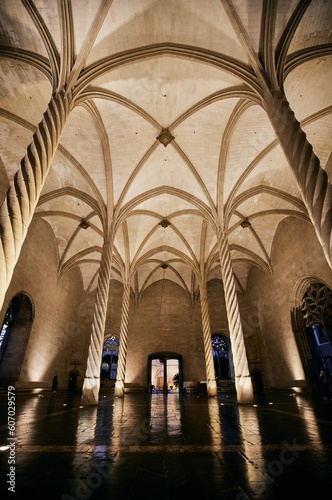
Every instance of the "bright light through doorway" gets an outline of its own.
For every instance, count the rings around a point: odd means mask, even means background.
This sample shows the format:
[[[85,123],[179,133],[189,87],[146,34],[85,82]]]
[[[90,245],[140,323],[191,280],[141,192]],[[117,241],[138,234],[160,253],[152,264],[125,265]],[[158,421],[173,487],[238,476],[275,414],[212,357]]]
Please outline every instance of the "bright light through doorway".
[[[165,381],[166,383],[168,392],[179,392],[178,385],[178,377],[175,376],[179,374],[179,360],[175,359],[153,359],[151,363],[151,380],[152,392],[165,392]]]

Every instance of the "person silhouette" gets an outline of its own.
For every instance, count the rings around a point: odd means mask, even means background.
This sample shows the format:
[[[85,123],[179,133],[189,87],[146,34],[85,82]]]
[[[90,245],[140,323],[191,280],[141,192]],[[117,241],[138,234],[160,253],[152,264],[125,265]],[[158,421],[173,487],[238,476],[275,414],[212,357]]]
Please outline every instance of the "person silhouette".
[[[56,374],[53,378],[51,389],[53,394],[55,394],[57,392],[58,384],[58,377]]]
[[[323,391],[323,399],[326,400],[330,398],[331,396],[328,384],[327,376],[324,370],[321,370],[319,376],[319,380],[320,380]]]

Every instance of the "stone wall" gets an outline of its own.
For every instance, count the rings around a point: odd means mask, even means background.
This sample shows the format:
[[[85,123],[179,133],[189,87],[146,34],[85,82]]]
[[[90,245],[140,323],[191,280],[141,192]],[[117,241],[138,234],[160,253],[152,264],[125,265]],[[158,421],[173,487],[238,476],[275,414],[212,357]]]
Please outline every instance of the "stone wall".
[[[131,311],[129,325],[127,366],[126,375],[126,383],[146,387],[148,382],[148,355],[157,352],[171,351],[183,356],[183,375],[184,381],[191,381],[195,383],[206,379],[201,320],[200,303],[192,304],[182,288],[166,279],[163,285],[161,281],[152,284],[144,293],[141,301],[137,306],[131,305]]]
[[[257,268],[253,267],[248,277],[247,289],[244,300],[245,304],[241,309],[249,361],[255,362],[260,361],[265,387],[281,387],[304,386],[304,373],[293,331],[291,321],[291,308],[300,305],[298,294],[299,281],[311,278],[316,280],[323,281],[332,286],[332,275],[331,270],[326,261],[321,247],[318,242],[312,225],[304,221],[291,217],[286,219],[280,224],[276,234],[272,251],[272,275],[268,276]]]
[[[17,387],[50,387],[54,374],[58,373],[60,387],[66,387],[70,370],[74,368],[73,361],[79,360],[83,365],[78,366],[80,373],[85,370],[87,350],[87,337],[90,331],[90,327],[79,322],[80,305],[85,314],[85,323],[91,323],[91,317],[86,318],[86,309],[84,305],[81,275],[78,268],[72,270],[59,279],[57,272],[58,266],[58,259],[53,232],[48,224],[38,219],[32,222],[13,276],[0,317],[1,324],[9,302],[17,293],[23,292],[29,296],[33,306],[33,320],[31,330],[18,380]]]
[[[33,315],[32,325],[17,383],[17,387],[49,387],[54,374],[58,374],[61,387],[66,389],[70,370],[79,370],[78,387],[82,386],[85,371],[93,318],[95,293],[85,296],[80,270],[76,267],[62,276],[58,276],[58,258],[53,232],[45,221],[36,218],[31,225],[12,279],[0,317],[1,323],[9,301],[18,293],[24,293],[31,299]],[[238,295],[250,371],[261,371],[265,388],[303,386],[304,374],[292,328],[290,312],[293,307],[300,304],[299,281],[312,278],[326,283],[332,287],[332,274],[310,223],[291,217],[279,224],[272,250],[271,276],[256,267],[250,267],[246,291]],[[157,352],[174,352],[183,356],[184,381],[198,382],[206,379],[200,304],[198,300],[193,304],[182,288],[171,281],[157,282],[147,288],[137,304],[131,297],[128,334],[126,384],[145,388],[148,383],[148,355]],[[211,332],[229,335],[222,283],[218,278],[208,282],[208,292]],[[113,279],[110,284],[109,310],[106,319],[105,338],[112,334],[120,335],[121,312],[123,287],[119,280]]]

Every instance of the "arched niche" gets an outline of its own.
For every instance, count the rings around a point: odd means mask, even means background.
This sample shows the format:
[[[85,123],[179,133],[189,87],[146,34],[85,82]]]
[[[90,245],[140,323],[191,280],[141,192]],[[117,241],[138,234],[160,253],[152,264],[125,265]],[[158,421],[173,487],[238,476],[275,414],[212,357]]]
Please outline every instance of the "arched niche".
[[[31,329],[33,318],[33,309],[30,297],[24,293],[19,293],[13,297],[9,303],[1,329],[0,339],[1,343],[0,348],[0,378],[1,382],[13,382],[18,381]]]

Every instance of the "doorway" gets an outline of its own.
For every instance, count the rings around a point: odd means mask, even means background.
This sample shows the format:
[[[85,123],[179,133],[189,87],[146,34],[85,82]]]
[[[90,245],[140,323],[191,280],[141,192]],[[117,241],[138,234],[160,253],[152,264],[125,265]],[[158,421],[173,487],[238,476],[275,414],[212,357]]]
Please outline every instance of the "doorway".
[[[6,381],[6,383],[17,381],[19,378],[32,326],[33,318],[33,307],[29,296],[23,293],[20,293],[13,297],[8,306],[3,323],[0,330],[0,381]]]
[[[149,392],[153,394],[156,393],[162,393],[166,394],[171,393],[183,393],[183,371],[182,356],[176,353],[168,352],[160,352],[149,355],[148,360],[148,375],[149,379],[148,382]]]
[[[69,375],[68,384],[68,391],[74,393],[76,392],[76,388],[77,382],[78,372],[76,371],[71,371]]]

